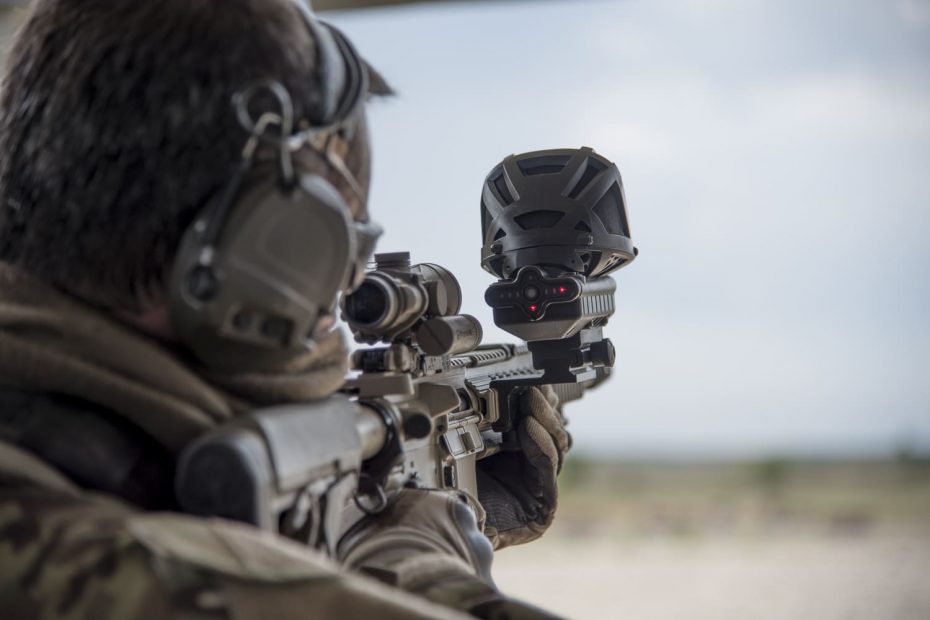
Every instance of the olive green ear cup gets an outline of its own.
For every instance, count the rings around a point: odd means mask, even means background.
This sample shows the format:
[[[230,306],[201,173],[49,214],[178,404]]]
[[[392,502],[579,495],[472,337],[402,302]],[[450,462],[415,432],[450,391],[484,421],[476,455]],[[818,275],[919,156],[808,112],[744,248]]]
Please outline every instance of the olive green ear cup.
[[[346,287],[357,252],[354,225],[338,192],[322,177],[306,174],[289,192],[282,189],[273,177],[248,186],[237,198],[220,231],[208,231],[213,210],[208,207],[186,231],[174,264],[169,290],[169,311],[177,338],[208,366],[222,366],[223,351],[232,346],[241,351],[243,346],[255,348],[256,353],[271,350],[292,350],[303,345],[322,314],[331,312],[340,291]]]
[[[354,222],[341,195],[324,177],[293,171],[292,151],[306,146],[329,158],[332,140],[346,140],[369,89],[365,63],[342,33],[314,17],[306,3],[295,1],[317,50],[317,63],[322,82],[320,119],[294,119],[292,102],[285,88],[277,82],[260,82],[241,90],[233,99],[241,123],[250,136],[244,147],[240,164],[220,193],[204,207],[185,232],[171,272],[168,293],[169,315],[177,340],[209,367],[223,369],[255,355],[266,361],[275,356],[284,357],[306,344],[321,316],[333,313],[339,294],[359,284],[381,229],[372,222]],[[277,172],[252,168],[256,145],[273,145],[279,150],[280,168]],[[279,100],[280,108],[252,119],[248,99],[263,88]],[[291,132],[301,123],[311,125],[296,133]]]

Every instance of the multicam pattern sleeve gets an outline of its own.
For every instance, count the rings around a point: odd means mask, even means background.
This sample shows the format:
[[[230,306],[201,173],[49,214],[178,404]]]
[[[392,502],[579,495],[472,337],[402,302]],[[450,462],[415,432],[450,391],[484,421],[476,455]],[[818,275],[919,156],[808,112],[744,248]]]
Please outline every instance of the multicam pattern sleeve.
[[[313,619],[318,618],[463,618],[458,613],[340,569],[323,556],[297,544],[237,523],[193,518],[171,513],[137,513],[112,500],[14,480],[0,480],[0,607],[5,618],[92,618],[96,620],[135,618],[235,618]]]

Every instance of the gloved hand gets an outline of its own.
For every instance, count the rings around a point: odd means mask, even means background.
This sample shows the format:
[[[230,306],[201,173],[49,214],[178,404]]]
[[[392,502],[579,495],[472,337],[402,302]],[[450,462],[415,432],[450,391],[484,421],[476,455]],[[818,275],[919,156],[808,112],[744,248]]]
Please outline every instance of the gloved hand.
[[[489,574],[493,553],[490,543],[479,527],[478,515],[481,511],[465,493],[410,488],[399,491],[383,511],[366,516],[341,537],[337,552],[340,561],[350,568],[359,570],[389,584],[452,607],[464,609],[484,601],[495,591]]]
[[[342,536],[337,551],[338,558],[345,565],[393,586],[435,602],[486,620],[535,620],[556,618],[549,613],[503,595],[494,586],[490,573],[493,551],[487,537],[482,533],[479,521],[483,512],[467,494],[460,492],[409,488],[398,492],[383,511],[365,516]]]
[[[479,500],[487,514],[485,533],[491,540],[495,549],[532,541],[541,536],[552,522],[556,508],[558,495],[556,477],[562,466],[564,456],[571,446],[571,437],[565,428],[565,420],[558,408],[558,398],[551,386],[529,389],[520,397],[517,428],[518,451],[504,451],[481,460],[477,464],[477,480]]]

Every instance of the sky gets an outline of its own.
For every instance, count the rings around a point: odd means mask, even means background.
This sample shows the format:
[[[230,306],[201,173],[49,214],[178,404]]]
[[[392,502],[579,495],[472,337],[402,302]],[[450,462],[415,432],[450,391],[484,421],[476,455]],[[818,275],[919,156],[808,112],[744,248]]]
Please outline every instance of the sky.
[[[514,340],[494,327],[482,294],[492,278],[480,269],[479,195],[484,177],[505,155],[539,149],[590,146],[617,163],[623,176],[633,238],[641,253],[635,262],[616,273],[618,310],[606,330],[619,351],[615,377],[567,409],[577,452],[626,458],[655,458],[882,455],[901,448],[930,448],[930,0],[841,0],[761,2],[754,0],[574,0],[434,4],[327,14],[397,89],[396,98],[374,103],[371,113],[375,160],[371,212],[387,229],[379,251],[410,250],[415,261],[440,263],[458,275],[466,300],[463,310],[482,319],[486,342]]]

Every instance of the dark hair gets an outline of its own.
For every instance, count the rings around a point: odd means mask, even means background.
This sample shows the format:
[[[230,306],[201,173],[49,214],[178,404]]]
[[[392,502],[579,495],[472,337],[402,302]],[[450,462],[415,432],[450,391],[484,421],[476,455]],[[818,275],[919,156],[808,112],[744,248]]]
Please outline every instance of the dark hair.
[[[298,118],[315,119],[321,98],[315,46],[292,0],[39,0],[11,48],[0,105],[0,259],[17,265],[53,285],[97,306],[133,310],[148,298],[158,297],[182,234],[203,204],[227,182],[247,137],[235,118],[230,96],[251,82],[269,78],[279,81],[290,91]],[[349,160],[367,185],[367,144],[362,130]]]

